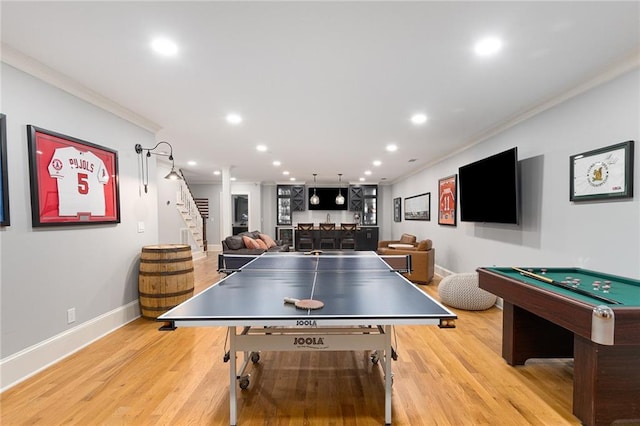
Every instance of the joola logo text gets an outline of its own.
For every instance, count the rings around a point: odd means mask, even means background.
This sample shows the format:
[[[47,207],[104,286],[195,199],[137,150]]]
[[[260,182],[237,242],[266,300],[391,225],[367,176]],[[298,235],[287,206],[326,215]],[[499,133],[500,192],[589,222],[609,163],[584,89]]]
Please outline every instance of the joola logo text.
[[[321,337],[295,337],[294,340],[294,345],[302,345],[313,346],[324,345],[324,339]]]
[[[317,321],[315,320],[297,320],[296,325],[297,326],[310,326],[314,327],[317,326]]]

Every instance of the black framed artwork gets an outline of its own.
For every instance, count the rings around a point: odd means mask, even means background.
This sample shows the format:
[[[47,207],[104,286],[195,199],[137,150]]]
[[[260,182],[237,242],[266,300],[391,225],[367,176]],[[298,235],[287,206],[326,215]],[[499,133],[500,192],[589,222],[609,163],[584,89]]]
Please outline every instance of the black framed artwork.
[[[405,198],[404,205],[405,208],[404,217],[405,220],[415,220],[430,221],[430,198],[432,194],[428,193],[421,194]]]
[[[120,215],[118,181],[118,164],[117,151],[69,136],[28,125],[29,163],[30,169],[32,221],[34,227],[43,226],[120,223]]]
[[[7,155],[7,138],[6,119],[6,115],[0,113],[0,180],[1,178],[0,187],[0,226],[10,226],[10,221],[9,195],[8,180]]]
[[[401,222],[402,218],[401,211],[401,205],[402,199],[403,198],[399,197],[398,198],[394,198],[393,202],[394,204],[394,221],[397,222]]]
[[[633,197],[633,175],[634,141],[627,141],[602,148],[570,156],[570,201],[583,201],[628,198]]]

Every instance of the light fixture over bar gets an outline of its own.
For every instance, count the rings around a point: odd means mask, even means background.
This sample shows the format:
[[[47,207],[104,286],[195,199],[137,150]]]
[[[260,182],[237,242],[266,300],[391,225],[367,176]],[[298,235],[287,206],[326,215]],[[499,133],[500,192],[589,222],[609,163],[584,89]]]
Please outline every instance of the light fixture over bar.
[[[341,178],[342,174],[338,174],[339,178],[339,193],[337,197],[336,195],[335,203],[338,205],[344,205],[345,201],[345,199],[343,195],[341,193]]]
[[[314,178],[314,183],[313,194],[310,198],[310,203],[313,205],[318,205],[320,202],[320,200],[317,194],[316,193],[316,178],[317,174],[315,173],[313,174]]]

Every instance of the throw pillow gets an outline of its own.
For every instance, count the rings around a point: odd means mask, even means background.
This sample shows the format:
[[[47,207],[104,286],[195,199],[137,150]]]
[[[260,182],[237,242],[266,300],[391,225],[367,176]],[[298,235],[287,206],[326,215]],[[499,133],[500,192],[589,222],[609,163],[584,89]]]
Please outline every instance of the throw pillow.
[[[412,244],[416,242],[416,236],[409,234],[405,234],[407,233],[403,234],[402,235],[400,239],[400,243],[407,244]]]
[[[260,239],[266,244],[267,248],[271,248],[277,246],[276,242],[268,235],[264,234],[260,234]]]
[[[244,236],[243,234],[242,239],[243,241],[245,246],[249,249],[260,249],[260,247],[256,240],[247,236]]]
[[[267,245],[263,240],[259,239],[255,239],[254,241],[258,244],[261,249],[266,250],[268,249]]]
[[[245,247],[243,240],[240,236],[230,236],[226,238],[226,242],[227,246],[230,250],[236,250],[241,249]]]

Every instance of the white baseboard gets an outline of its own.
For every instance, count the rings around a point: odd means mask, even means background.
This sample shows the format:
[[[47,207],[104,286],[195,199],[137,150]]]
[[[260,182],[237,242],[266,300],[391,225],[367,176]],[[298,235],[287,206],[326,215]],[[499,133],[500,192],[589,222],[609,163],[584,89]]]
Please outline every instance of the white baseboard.
[[[439,276],[443,278],[449,275],[451,275],[455,273],[455,272],[449,270],[444,268],[437,265],[435,265],[434,269],[434,273]]]
[[[139,301],[136,300],[93,319],[12,355],[0,361],[0,393],[12,387],[83,348],[124,325],[140,317]]]

